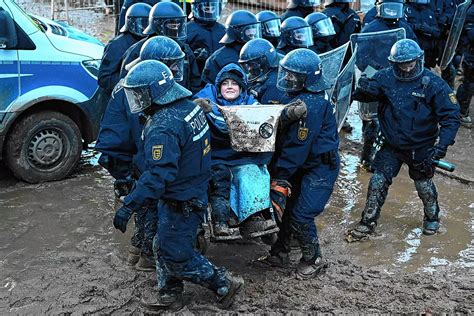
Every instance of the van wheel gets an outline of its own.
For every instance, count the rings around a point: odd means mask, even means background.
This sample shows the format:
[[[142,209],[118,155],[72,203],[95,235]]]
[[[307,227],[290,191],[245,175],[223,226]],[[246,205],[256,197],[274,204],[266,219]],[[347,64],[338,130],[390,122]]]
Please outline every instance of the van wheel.
[[[54,111],[42,111],[30,115],[17,122],[8,137],[6,144],[6,162],[8,166],[13,172],[15,176],[27,182],[34,183],[56,180],[60,180],[70,174],[79,161],[82,148],[82,141],[79,129],[75,122],[65,115]]]

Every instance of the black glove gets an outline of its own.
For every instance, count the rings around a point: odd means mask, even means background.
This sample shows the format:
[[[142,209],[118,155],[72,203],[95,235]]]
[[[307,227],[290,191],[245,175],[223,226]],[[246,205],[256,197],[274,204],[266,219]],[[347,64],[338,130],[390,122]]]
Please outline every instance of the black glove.
[[[194,51],[195,58],[199,60],[206,60],[209,56],[209,55],[208,51],[204,48],[199,48]]]
[[[270,194],[271,202],[277,216],[277,221],[281,223],[283,216],[286,206],[287,197],[291,195],[291,184],[285,180],[281,180],[275,179],[271,181],[271,187]]]
[[[132,188],[134,180],[130,179],[117,179],[114,183],[114,193],[117,199],[118,198],[125,196],[129,194]]]
[[[307,113],[307,107],[304,101],[303,101],[299,99],[295,101],[288,104],[285,109],[286,110],[286,114],[289,120],[292,121],[298,120],[301,118],[306,117]]]
[[[429,150],[430,152],[431,160],[439,160],[445,157],[447,152],[447,147],[446,145],[436,144],[434,147]]]
[[[128,222],[133,214],[135,212],[127,206],[123,206],[117,210],[114,217],[113,224],[115,228],[120,230],[123,233],[125,233],[127,226]]]
[[[198,98],[193,100],[193,102],[197,105],[201,107],[201,108],[206,114],[211,112],[212,111],[212,107],[211,104],[210,99],[206,98]]]

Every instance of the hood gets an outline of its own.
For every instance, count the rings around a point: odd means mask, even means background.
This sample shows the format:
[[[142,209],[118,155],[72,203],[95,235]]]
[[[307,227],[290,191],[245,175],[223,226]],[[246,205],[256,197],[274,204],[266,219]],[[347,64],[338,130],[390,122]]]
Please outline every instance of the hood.
[[[55,48],[61,51],[84,56],[93,59],[101,59],[104,51],[104,45],[97,39],[62,22],[59,23],[46,18],[34,15],[29,16],[36,22]]]
[[[248,82],[247,77],[243,70],[239,65],[232,63],[223,67],[216,76],[215,83],[215,87],[219,87],[222,80],[222,77],[224,73],[231,71],[240,73],[242,75],[244,83],[246,87],[248,86]]]

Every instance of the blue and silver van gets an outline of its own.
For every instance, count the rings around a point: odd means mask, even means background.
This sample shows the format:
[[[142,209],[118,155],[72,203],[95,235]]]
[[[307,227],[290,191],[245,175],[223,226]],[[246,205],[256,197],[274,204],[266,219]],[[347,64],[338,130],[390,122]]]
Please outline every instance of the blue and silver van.
[[[13,172],[16,177],[31,183],[62,179],[72,171],[79,161],[82,149],[95,140],[98,130],[101,117],[106,105],[107,97],[102,94],[97,83],[97,75],[104,48],[99,41],[66,25],[62,25],[44,18],[28,15],[13,0],[0,0],[0,158]]]

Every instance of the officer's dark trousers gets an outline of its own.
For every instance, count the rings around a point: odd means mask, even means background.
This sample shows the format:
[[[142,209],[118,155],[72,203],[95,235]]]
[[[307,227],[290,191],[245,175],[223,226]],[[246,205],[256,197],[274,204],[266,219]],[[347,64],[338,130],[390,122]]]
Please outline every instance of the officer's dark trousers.
[[[375,153],[375,149],[374,144],[376,140],[379,129],[379,123],[377,118],[372,119],[374,120],[368,121],[363,120],[363,125],[362,129],[363,135],[363,147],[361,155],[361,161],[365,161],[370,164],[374,157]]]
[[[303,260],[310,261],[321,255],[319,248],[319,244],[317,230],[315,223],[315,217],[322,213],[333,191],[334,184],[337,178],[339,170],[339,157],[336,152],[336,161],[331,165],[322,163],[312,169],[304,170],[299,170],[290,180],[292,187],[292,196],[289,198],[276,244],[272,248],[271,253],[289,252],[290,237],[296,238],[302,250],[303,256]]]
[[[225,268],[219,268],[214,265],[205,257],[195,250],[196,232],[203,221],[204,217],[204,210],[187,212],[182,210],[175,204],[160,200],[157,209],[157,218],[158,226],[153,245],[157,261],[157,265],[158,286],[161,293],[172,292],[182,292],[183,288],[183,279],[201,285],[215,291],[221,287],[227,286],[226,272]]]
[[[211,175],[209,193],[209,200],[211,205],[212,211],[213,221],[216,223],[223,223],[227,224],[230,216],[230,197],[231,175],[230,167],[219,163],[218,165],[213,165],[211,169]]]
[[[413,151],[407,150],[397,150],[385,144],[377,153],[373,162],[374,174],[370,179],[366,203],[362,216],[361,223],[371,227],[375,226],[380,215],[381,209],[387,196],[389,187],[392,183],[393,178],[397,176],[403,163],[408,165],[410,178],[414,180],[416,189],[420,198],[423,202],[424,208],[425,221],[430,222],[438,222],[439,208],[437,198],[437,191],[432,178],[434,174],[433,168],[429,160],[428,148],[425,148]]]
[[[465,116],[469,116],[469,109],[474,89],[474,64],[470,64],[466,62],[463,62],[463,77],[462,82],[457,91],[457,98],[460,105],[460,109],[461,115]]]
[[[153,248],[153,239],[156,233],[156,206],[152,206],[148,207],[144,207],[137,211],[134,216],[135,222],[134,232],[132,236],[131,241],[132,246],[136,247],[141,249],[141,255],[150,261],[154,261]]]

